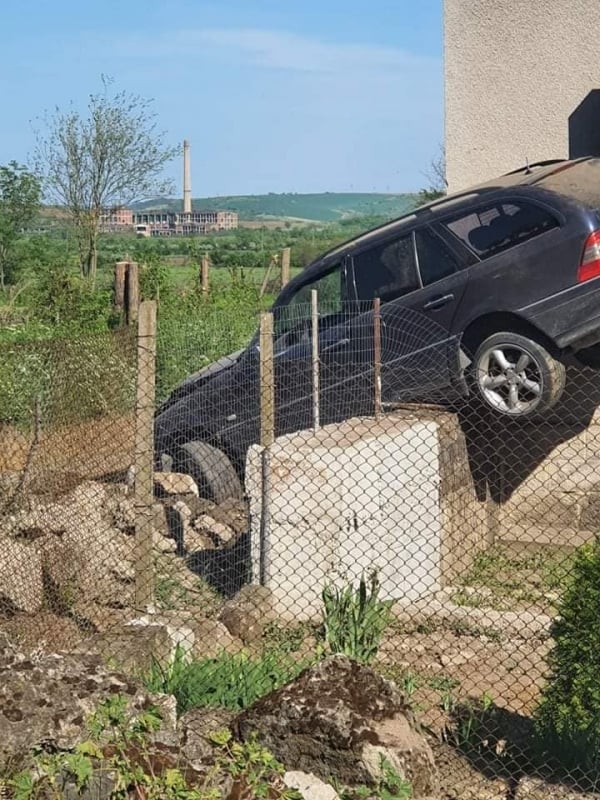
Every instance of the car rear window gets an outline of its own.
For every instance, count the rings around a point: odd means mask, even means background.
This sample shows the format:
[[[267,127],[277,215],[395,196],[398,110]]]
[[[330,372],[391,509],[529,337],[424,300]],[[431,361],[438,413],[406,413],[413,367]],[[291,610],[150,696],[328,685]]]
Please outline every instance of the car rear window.
[[[488,258],[542,234],[558,226],[558,221],[547,211],[533,204],[520,202],[506,202],[487,206],[446,223],[447,228],[482,259]]]

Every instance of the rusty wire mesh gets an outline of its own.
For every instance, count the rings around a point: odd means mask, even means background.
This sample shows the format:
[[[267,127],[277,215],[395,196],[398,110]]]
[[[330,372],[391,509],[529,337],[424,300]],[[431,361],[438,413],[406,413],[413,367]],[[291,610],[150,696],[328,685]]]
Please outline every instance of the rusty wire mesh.
[[[0,629],[26,651],[96,647],[104,658],[135,674],[151,688],[175,693],[181,714],[194,708],[223,706],[236,713],[331,652],[345,651],[394,681],[413,708],[436,758],[440,797],[576,797],[594,793],[596,755],[591,744],[562,761],[536,723],[544,690],[556,676],[550,656],[557,616],[565,597],[575,598],[582,554],[590,560],[600,524],[598,453],[600,452],[600,374],[588,368],[571,365],[561,400],[546,413],[513,419],[461,393],[464,387],[454,378],[464,357],[445,330],[409,309],[381,306],[380,347],[370,311],[361,320],[326,297],[318,306],[318,402],[316,402],[312,328],[314,311],[309,301],[274,313],[272,406],[261,389],[261,340],[257,332],[240,354],[247,328],[224,311],[207,313],[200,328],[192,322],[177,337],[158,335],[153,501],[148,508],[136,501],[136,331],[122,331],[72,340],[3,345],[0,355]],[[141,520],[152,517],[150,606],[136,606]],[[356,620],[357,592],[364,578],[367,593],[377,586],[379,611]],[[580,690],[594,729],[594,688]],[[219,368],[179,383],[220,358]],[[596,652],[586,652],[586,646],[573,657],[594,662]],[[349,617],[337,616],[345,590]],[[587,651],[594,651],[594,631],[590,631]]]

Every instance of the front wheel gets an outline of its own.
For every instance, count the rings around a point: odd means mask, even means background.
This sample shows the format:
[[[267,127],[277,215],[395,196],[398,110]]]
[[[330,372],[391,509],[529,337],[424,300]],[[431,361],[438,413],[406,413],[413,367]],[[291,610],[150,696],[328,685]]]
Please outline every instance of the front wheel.
[[[179,457],[176,466],[179,470],[192,476],[198,485],[200,496],[219,504],[228,499],[241,499],[243,495],[242,485],[234,466],[225,453],[202,441],[192,441],[181,445]]]
[[[477,348],[472,366],[472,376],[476,393],[484,403],[498,413],[513,417],[527,417],[544,413],[553,407],[560,398],[565,387],[566,371],[564,364],[556,360],[543,345],[520,334],[509,332],[501,332],[488,337]]]

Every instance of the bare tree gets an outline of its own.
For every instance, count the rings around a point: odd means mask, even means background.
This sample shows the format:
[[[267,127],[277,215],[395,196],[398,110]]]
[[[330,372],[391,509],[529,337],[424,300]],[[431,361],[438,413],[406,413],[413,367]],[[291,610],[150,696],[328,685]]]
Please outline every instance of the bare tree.
[[[445,195],[447,190],[445,147],[440,145],[438,154],[430,163],[429,169],[424,174],[428,181],[428,187],[421,190],[418,194],[418,201],[419,205],[425,204]]]
[[[48,199],[66,208],[74,226],[78,241],[81,273],[93,281],[97,267],[97,245],[102,216],[111,209],[132,203],[133,199],[167,193],[171,188],[170,182],[159,180],[164,167],[178,152],[178,148],[166,145],[163,134],[156,129],[156,115],[151,109],[151,101],[123,92],[110,94],[108,80],[103,77],[104,91],[91,95],[84,115],[72,108],[65,112],[58,108],[44,116],[44,129],[37,132],[36,165],[43,178]]]

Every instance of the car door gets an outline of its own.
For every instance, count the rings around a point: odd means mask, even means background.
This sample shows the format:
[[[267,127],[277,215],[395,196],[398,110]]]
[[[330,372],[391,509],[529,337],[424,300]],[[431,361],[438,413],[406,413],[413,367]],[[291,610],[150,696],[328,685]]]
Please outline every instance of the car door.
[[[460,337],[453,333],[453,323],[466,291],[470,271],[465,268],[469,262],[458,249],[451,248],[432,226],[424,226],[414,231],[414,242],[420,288],[402,299],[402,305],[415,313],[411,323],[411,335],[420,363],[414,367],[423,373],[423,387],[442,388],[456,382],[465,359],[460,350]]]
[[[464,289],[465,276],[458,274],[458,262],[433,232],[418,229],[389,237],[359,251],[353,257],[353,278],[357,305],[361,312],[352,324],[352,338],[361,339],[364,345],[353,349],[361,353],[365,376],[373,370],[373,299],[379,296],[381,303],[381,364],[382,396],[384,401],[408,400],[449,384],[452,380],[449,357],[450,323]],[[420,254],[426,286],[421,276]]]

